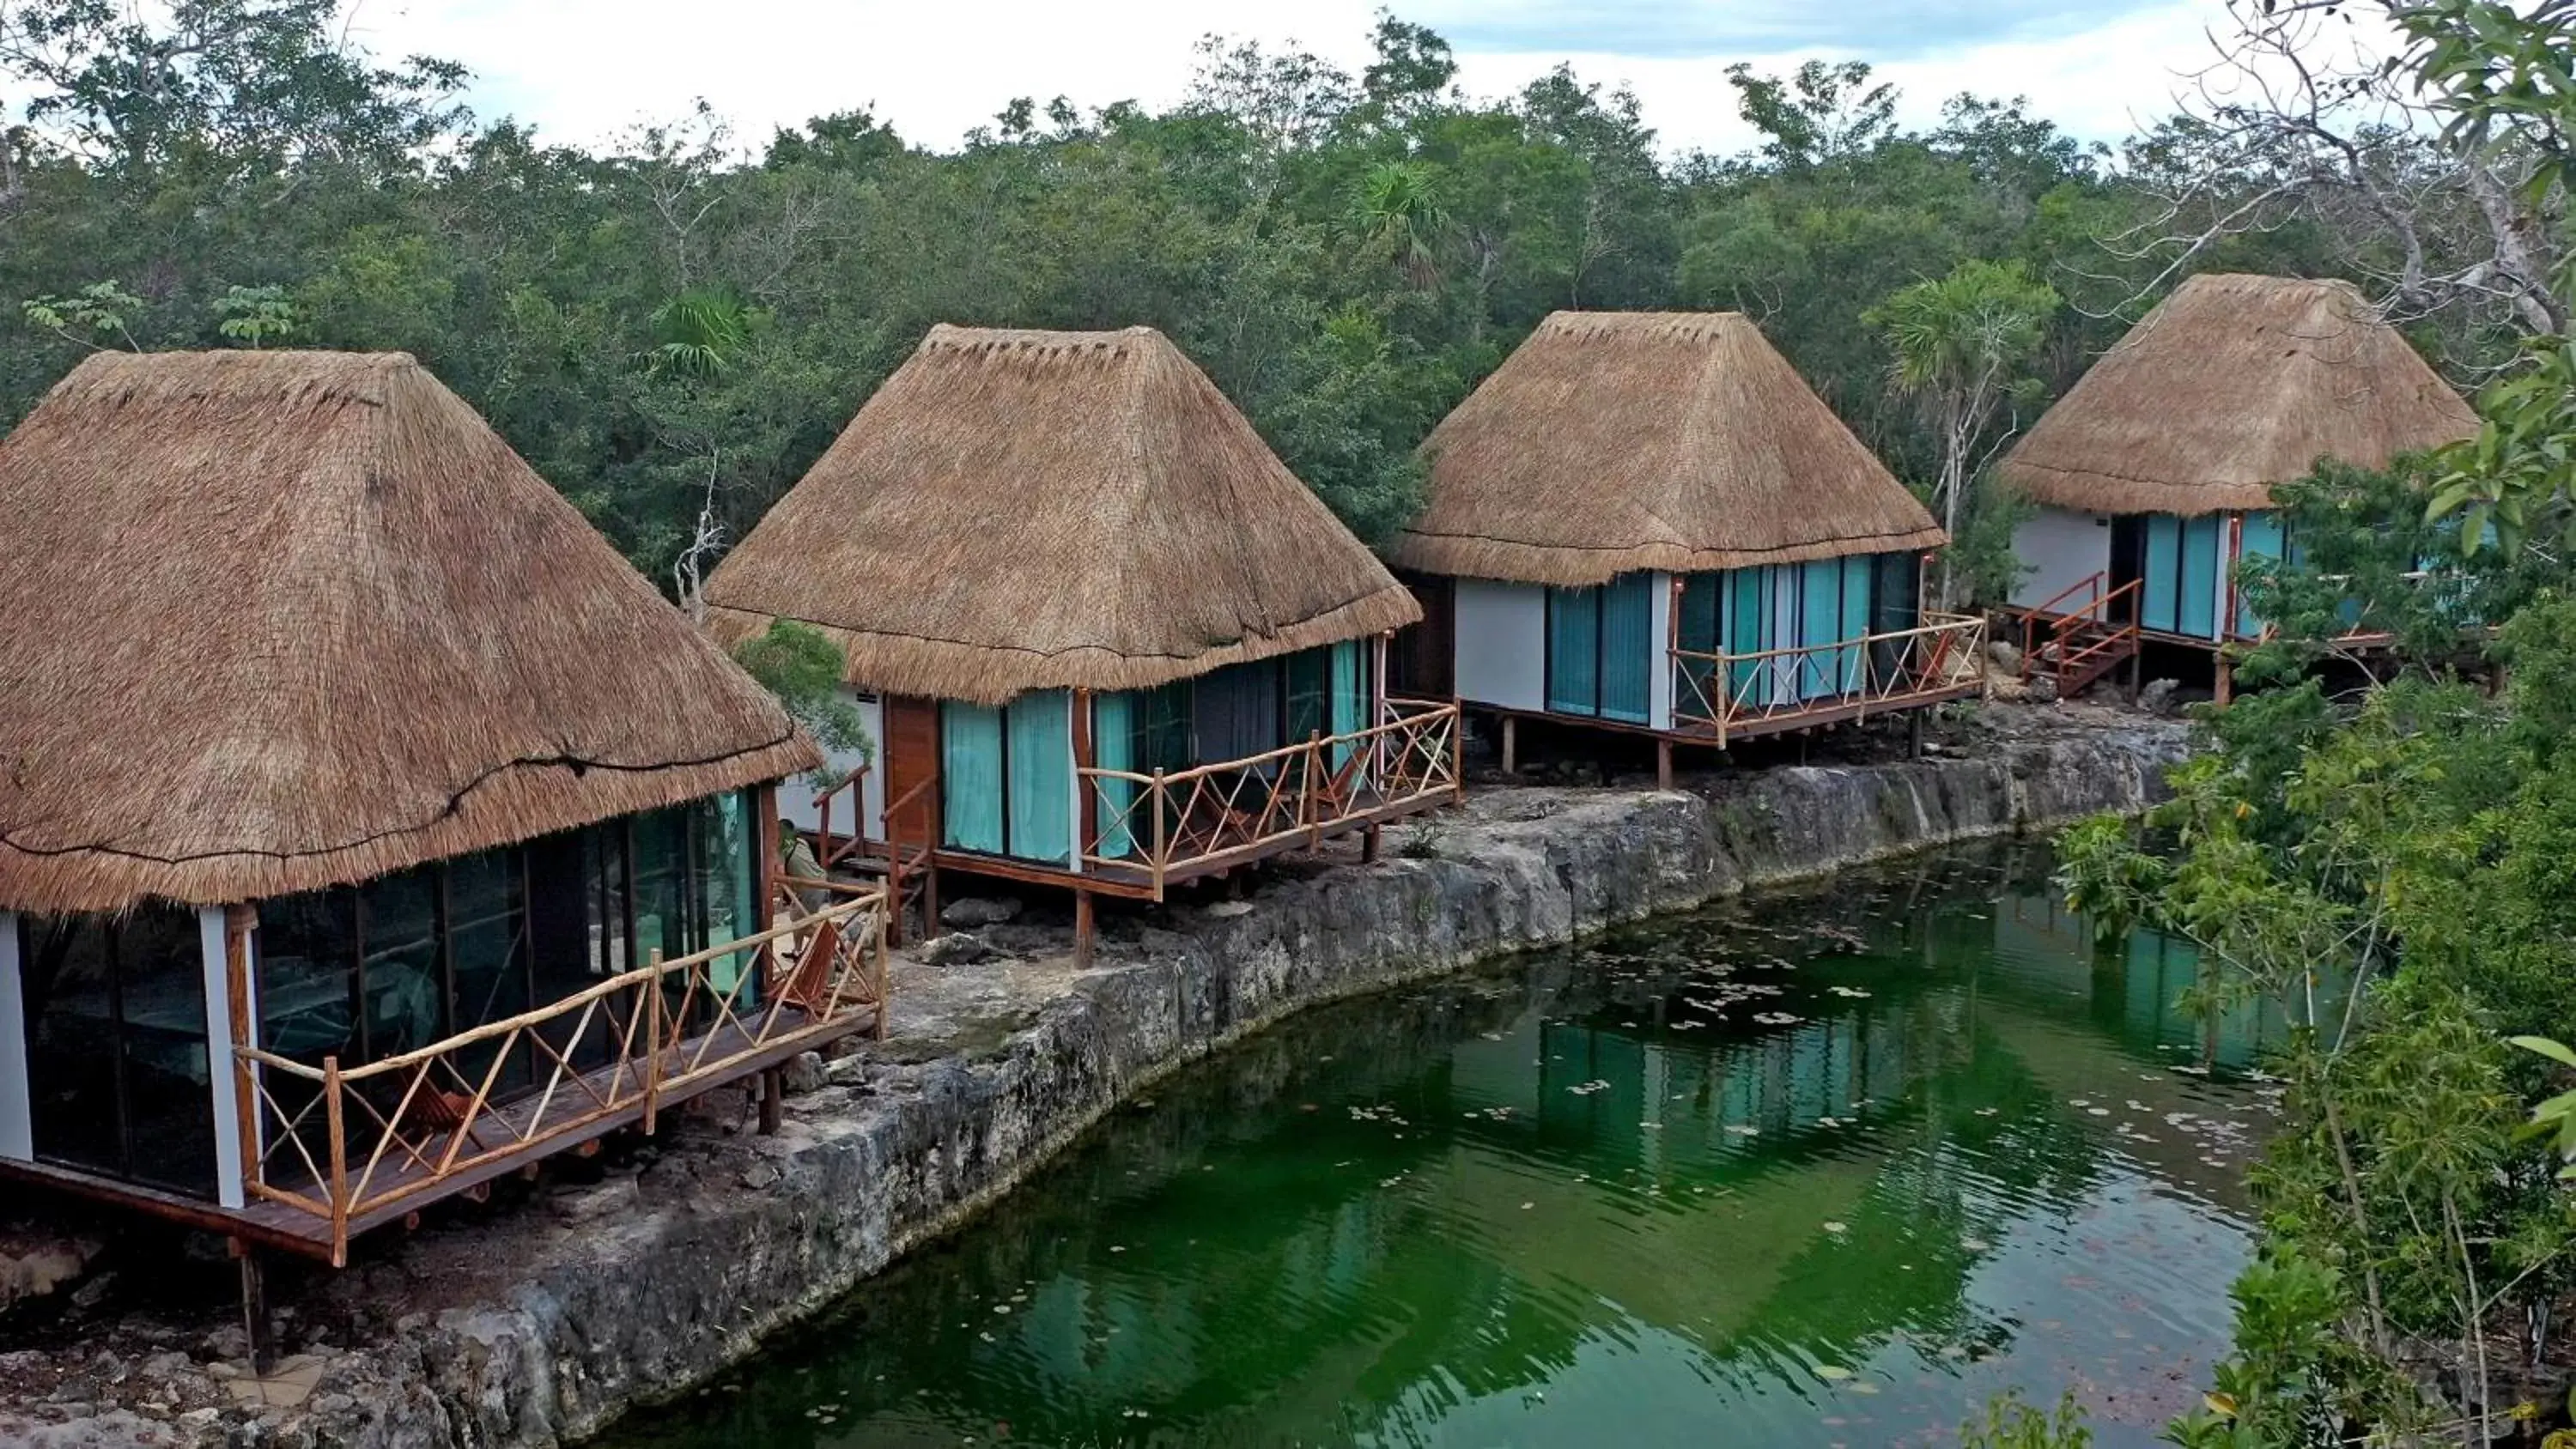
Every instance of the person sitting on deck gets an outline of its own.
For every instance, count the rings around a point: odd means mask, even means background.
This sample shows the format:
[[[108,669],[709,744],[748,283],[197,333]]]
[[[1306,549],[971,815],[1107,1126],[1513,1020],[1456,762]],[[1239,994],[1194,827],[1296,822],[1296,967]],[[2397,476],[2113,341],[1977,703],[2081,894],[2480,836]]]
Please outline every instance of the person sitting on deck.
[[[781,872],[793,882],[820,882],[827,879],[824,868],[807,841],[791,819],[781,818],[779,825],[781,845]],[[819,912],[829,904],[829,893],[818,884],[790,884],[788,890],[805,913]]]

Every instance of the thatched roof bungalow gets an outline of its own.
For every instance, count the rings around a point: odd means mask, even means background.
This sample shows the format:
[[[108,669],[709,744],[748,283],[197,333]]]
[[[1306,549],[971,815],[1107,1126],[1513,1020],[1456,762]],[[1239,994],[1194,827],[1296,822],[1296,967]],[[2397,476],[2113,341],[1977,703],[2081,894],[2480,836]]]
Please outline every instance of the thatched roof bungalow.
[[[2137,619],[2150,637],[2210,647],[2259,632],[2261,624],[2237,602],[2231,580],[2240,558],[2280,555],[2287,544],[2270,506],[2273,486],[2306,476],[2321,458],[2370,468],[2474,434],[2478,422],[2469,407],[2347,281],[2207,273],[2187,279],[2095,364],[1998,463],[1997,476],[2041,506],[2016,534],[2016,552],[2029,570],[2012,597],[2024,609],[2076,610],[2125,588],[2136,602],[2110,605]]]
[[[294,352],[92,356],[0,444],[0,1166],[81,1190],[215,1209],[217,1231],[338,1255],[373,1193],[430,1191],[420,1161],[380,1163],[378,1179],[330,1203],[318,1111],[288,1125],[328,1070],[360,1080],[391,1135],[435,1135],[443,1097],[495,1112],[552,1068],[533,1044],[484,1041],[468,1070],[438,1046],[638,969],[765,928],[762,794],[821,757],[777,703],[681,616],[467,406],[408,356]],[[607,1039],[564,1031],[553,1048],[591,1067]],[[408,1053],[413,1068],[367,1075]]]
[[[1693,742],[1803,726],[1903,703],[1920,693],[1931,654],[1915,651],[1921,554],[1947,541],[1936,522],[1741,314],[1560,312],[1550,316],[1428,439],[1429,503],[1391,550],[1395,564],[1420,576],[1433,624],[1405,654],[1409,669],[1505,716],[1543,715],[1609,724]]]
[[[880,744],[877,762],[857,788],[863,850],[888,863],[912,849],[947,867],[1072,884],[1083,890],[1159,896],[1167,883],[1380,818],[1408,796],[1446,794],[1388,770],[1363,782],[1344,770],[1355,749],[1390,745],[1377,657],[1383,636],[1420,616],[1411,597],[1274,454],[1212,382],[1164,336],[1146,327],[1095,333],[938,327],[866,403],[827,453],[713,573],[707,591],[719,637],[738,640],[783,620],[818,629],[846,651],[849,683]],[[1320,767],[1285,755],[1320,737],[1342,741]],[[1309,784],[1343,792],[1320,804],[1298,794]],[[1155,771],[1187,779],[1167,789],[1150,783]]]

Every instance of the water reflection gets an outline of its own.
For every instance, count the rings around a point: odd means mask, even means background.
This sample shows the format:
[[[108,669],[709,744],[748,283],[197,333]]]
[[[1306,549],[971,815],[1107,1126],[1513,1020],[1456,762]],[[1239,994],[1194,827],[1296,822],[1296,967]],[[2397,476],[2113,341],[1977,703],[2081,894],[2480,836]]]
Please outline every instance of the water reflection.
[[[2004,1384],[2082,1386],[2111,1444],[2138,1443],[2189,1397],[2226,1330],[2224,1289],[2246,1252],[2239,1173],[2254,1088],[2191,1075],[2203,1034],[2169,1005],[2191,968],[2153,939],[2102,952],[2045,889],[2045,858],[2027,854],[1953,857],[1835,886],[1832,895],[1706,913],[1478,976],[1320,1012],[1226,1054],[1119,1119],[969,1232],[862,1289],[841,1314],[633,1441],[691,1445],[1122,1444],[1888,1444],[1945,1441],[1961,1416]],[[2222,1062],[2248,1062],[2266,1028],[2252,1017],[2218,1034]]]

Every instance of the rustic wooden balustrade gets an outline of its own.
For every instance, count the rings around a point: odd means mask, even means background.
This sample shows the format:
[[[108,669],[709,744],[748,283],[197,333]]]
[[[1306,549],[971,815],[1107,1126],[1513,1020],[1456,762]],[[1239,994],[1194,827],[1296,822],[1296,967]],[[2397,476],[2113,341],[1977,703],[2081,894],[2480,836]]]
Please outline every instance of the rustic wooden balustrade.
[[[329,1224],[332,1263],[343,1266],[351,1233],[487,1181],[494,1175],[632,1123],[652,1132],[658,1109],[864,1026],[871,1014],[882,1038],[889,1004],[886,891],[791,877],[780,885],[837,896],[830,905],[751,936],[609,977],[555,1002],[403,1054],[348,1068],[329,1056],[317,1067],[249,1046],[235,1050],[238,1086],[257,1104],[260,1143],[244,1186],[250,1199],[310,1214]],[[503,1090],[513,1063],[529,1067],[528,1081]]]
[[[1861,635],[1826,643],[1783,647],[1745,653],[1670,650],[1675,678],[1674,728],[1711,731],[1721,747],[1731,735],[1758,731],[1755,727],[1790,727],[1807,718],[1859,719],[1881,710],[1907,707],[1959,694],[1973,681],[1981,689],[1986,623],[1980,616],[1932,613],[1924,624],[1905,630]]]
[[[1101,818],[1081,857],[1087,871],[1142,874],[1158,901],[1169,883],[1250,860],[1290,844],[1313,845],[1329,834],[1409,812],[1434,799],[1456,798],[1461,788],[1459,708],[1454,702],[1388,699],[1380,724],[1340,734],[1323,735],[1239,760],[1205,764],[1177,772],[1080,768],[1084,797],[1101,802]]]

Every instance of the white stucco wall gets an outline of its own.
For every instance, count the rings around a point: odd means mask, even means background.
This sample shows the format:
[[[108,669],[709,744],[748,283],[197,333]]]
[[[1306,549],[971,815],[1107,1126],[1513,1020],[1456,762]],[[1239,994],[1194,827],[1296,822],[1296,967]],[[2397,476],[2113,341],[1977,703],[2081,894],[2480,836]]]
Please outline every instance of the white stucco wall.
[[[21,1161],[33,1160],[29,1081],[19,955],[19,932],[15,915],[0,911],[0,1156]]]
[[[2013,548],[2017,559],[2031,570],[2018,581],[2010,598],[2016,607],[2037,607],[2096,572],[2108,572],[2111,534],[2108,517],[2044,506],[2015,529]]]
[[[777,805],[782,816],[809,832],[817,828],[821,820],[814,790],[803,776],[782,781],[777,788]],[[884,840],[885,773],[881,765],[871,769],[861,786],[860,808],[866,839]],[[883,707],[879,696],[863,696],[845,685],[842,698],[857,709],[872,744],[882,750],[883,730]],[[837,775],[862,764],[864,757],[856,752],[828,751],[827,765]],[[833,829],[845,835],[851,827],[848,798],[835,799]]]
[[[1514,709],[1541,710],[1545,702],[1545,663],[1546,593],[1542,586],[1465,578],[1455,581],[1455,687],[1462,700]]]

